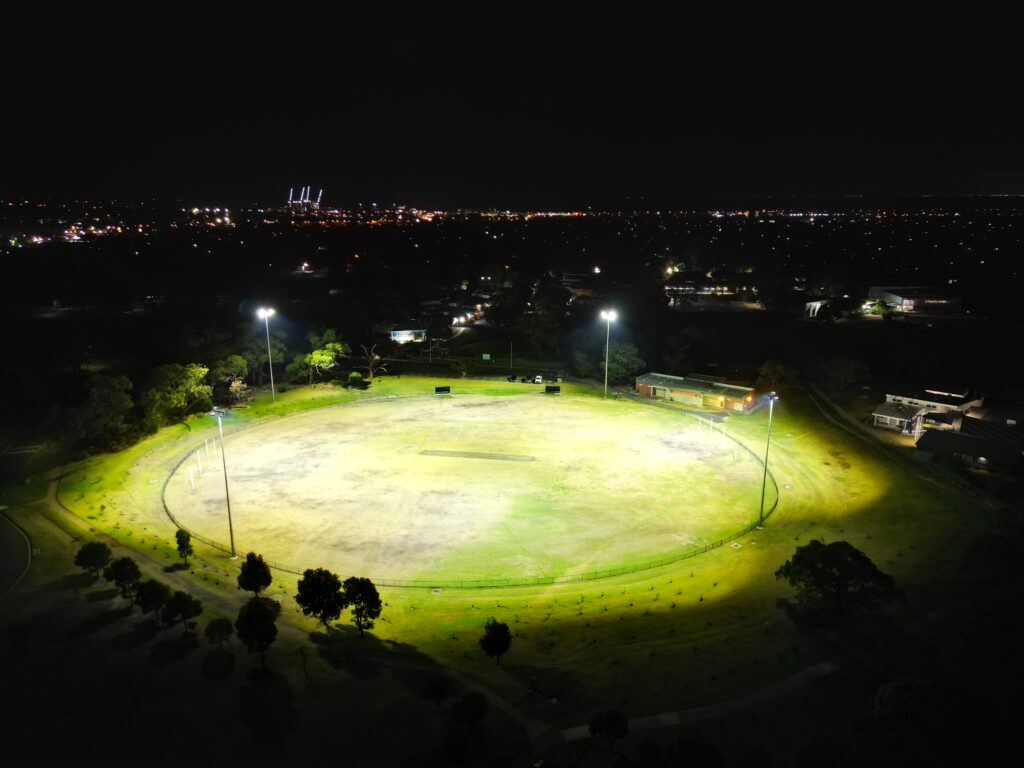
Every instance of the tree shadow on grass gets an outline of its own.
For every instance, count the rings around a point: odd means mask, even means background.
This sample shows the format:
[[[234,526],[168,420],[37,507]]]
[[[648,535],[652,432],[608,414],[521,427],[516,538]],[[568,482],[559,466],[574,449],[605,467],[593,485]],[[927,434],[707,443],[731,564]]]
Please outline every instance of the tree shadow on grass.
[[[310,639],[320,656],[336,668],[341,669],[361,680],[373,679],[379,676],[379,666],[369,655],[370,649],[380,649],[380,641],[368,635],[360,639],[354,630],[329,628],[325,632],[321,631],[310,633]]]
[[[180,571],[188,570],[189,566],[183,563],[175,563],[168,565],[163,568],[164,572],[168,573],[172,573]]]
[[[136,624],[130,629],[113,637],[110,643],[112,650],[122,652],[136,648],[150,641],[157,635],[161,628],[156,620],[150,619]]]
[[[188,632],[172,638],[155,643],[150,651],[150,659],[154,666],[163,666],[176,661],[180,661],[199,647],[199,642],[194,633]]]
[[[85,618],[66,632],[64,637],[68,639],[81,639],[129,616],[132,611],[131,605],[120,608],[113,608],[101,611],[95,615]]]
[[[116,588],[111,588],[85,594],[84,600],[89,603],[94,603],[112,600],[120,594]]]
[[[247,675],[247,681],[239,692],[239,714],[241,722],[248,731],[254,742],[267,747],[277,747],[285,742],[296,724],[295,696],[286,678],[269,671],[255,669]]]
[[[92,574],[87,572],[79,572],[81,573],[68,574],[44,585],[44,590],[49,591],[70,591],[78,589],[84,589],[91,586],[98,580],[98,576]]]
[[[502,661],[501,666],[507,675],[519,681],[525,690],[522,696],[512,702],[527,714],[544,717],[550,716],[552,699],[557,700],[556,708],[564,708],[566,702],[578,702],[585,690],[577,677],[556,667],[539,666]]]
[[[321,657],[337,668],[342,669],[361,679],[371,679],[377,677],[381,666],[393,667],[399,675],[403,670],[413,671],[417,686],[421,683],[424,674],[440,674],[444,670],[433,659],[417,651],[415,646],[390,640],[383,640],[370,633],[360,636],[354,628],[343,626],[330,626],[325,632],[322,628],[310,633],[309,638]]]
[[[235,654],[232,650],[224,648],[213,648],[204,656],[201,666],[201,673],[205,679],[213,681],[220,681],[228,679],[233,676],[235,664]]]

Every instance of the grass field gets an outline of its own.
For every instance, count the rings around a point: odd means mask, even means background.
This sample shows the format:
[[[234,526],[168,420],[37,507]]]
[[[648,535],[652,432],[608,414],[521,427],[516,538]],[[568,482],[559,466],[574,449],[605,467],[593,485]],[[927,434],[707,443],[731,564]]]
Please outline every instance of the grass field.
[[[257,550],[275,561],[394,579],[514,579],[596,571],[706,546],[756,520],[760,492],[760,464],[720,434],[681,414],[646,408],[628,401],[565,396],[552,397],[531,393],[516,397],[476,395],[393,399],[304,413],[237,432],[226,440],[236,542],[242,550]],[[180,523],[213,539],[227,541],[222,463],[215,443],[179,466],[168,484],[165,499]]]
[[[966,496],[923,478],[863,442],[827,424],[807,401],[797,396],[781,401],[775,412],[771,465],[780,486],[781,504],[765,529],[742,538],[738,549],[722,548],[672,566],[589,583],[482,590],[383,589],[384,615],[373,632],[376,650],[398,659],[426,659],[474,677],[531,716],[559,727],[584,723],[592,712],[614,706],[633,716],[699,704],[751,691],[820,661],[833,661],[843,669],[841,703],[833,717],[827,710],[832,683],[787,703],[786,719],[812,717],[820,734],[869,712],[877,678],[899,658],[918,656],[921,644],[941,645],[958,627],[958,606],[950,602],[964,549],[989,529],[987,512]],[[61,486],[60,500],[99,535],[108,535],[140,555],[168,566],[178,561],[172,546],[174,527],[164,514],[159,493],[168,471],[187,450],[215,435],[216,425],[207,416],[166,430],[122,453],[95,457],[70,468]],[[907,600],[837,636],[799,631],[775,607],[775,600],[791,591],[772,574],[797,546],[813,538],[850,541],[895,578]],[[266,397],[234,415],[231,431],[250,423],[260,425],[228,435],[228,449],[246,433],[290,428],[284,416],[387,394],[418,395],[440,382],[495,401],[515,393],[528,397],[538,388],[500,383],[402,378],[378,382],[364,394],[325,388],[291,390],[272,404]],[[190,571],[180,574],[206,601],[241,602],[234,585],[238,567],[221,552],[200,546]],[[512,650],[499,668],[480,652],[476,642],[484,622],[492,616],[509,623],[514,633]],[[282,621],[302,631],[317,632],[314,622],[299,615],[293,600],[296,577],[276,571],[270,594],[283,602]],[[750,446],[764,446],[767,413],[729,420],[729,432]],[[271,660],[299,691],[304,685],[296,653],[272,648]],[[593,390],[566,386],[562,404],[587,410]],[[764,745],[783,755],[799,734],[759,728],[760,738],[791,741]],[[355,412],[363,407],[316,411],[310,418]],[[440,549],[448,566],[456,565],[458,548]],[[529,678],[536,678],[544,697],[526,695]],[[642,409],[639,405],[618,402],[600,410]],[[538,456],[540,450],[515,447],[500,451]],[[493,462],[518,469],[517,462]]]

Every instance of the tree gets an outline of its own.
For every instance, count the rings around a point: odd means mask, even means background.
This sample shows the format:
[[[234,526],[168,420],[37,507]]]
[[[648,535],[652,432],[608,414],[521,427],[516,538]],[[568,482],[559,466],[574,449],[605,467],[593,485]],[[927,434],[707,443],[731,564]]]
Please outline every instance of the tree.
[[[302,375],[308,376],[308,384],[312,385],[315,378],[322,377],[324,373],[333,369],[337,366],[340,357],[349,354],[351,350],[348,344],[341,340],[334,329],[321,329],[311,328],[307,334],[307,340],[311,349],[308,353],[296,355],[286,369],[289,374],[296,377]]]
[[[142,399],[147,419],[155,419],[157,426],[182,420],[193,410],[207,410],[207,402],[212,408],[212,387],[205,383],[209,369],[199,364],[191,363],[186,365],[172,364],[160,366],[154,369],[147,380]]]
[[[363,352],[363,357],[366,362],[368,374],[368,378],[371,382],[377,373],[382,373],[386,372],[386,364],[381,363],[381,356],[375,352],[377,345],[373,345],[369,349],[364,345],[360,345]]]
[[[110,563],[111,553],[109,546],[101,542],[86,542],[79,550],[76,554],[74,561],[75,565],[86,570],[95,576]]]
[[[339,577],[327,569],[318,568],[316,569],[307,569],[298,583],[298,592],[295,597],[296,602],[300,607],[304,615],[316,617],[326,628],[331,621],[337,620],[343,610],[347,607],[346,596],[342,591],[342,584]]]
[[[186,567],[188,563],[188,557],[194,554],[193,547],[191,543],[191,536],[189,532],[178,528],[175,535],[176,537],[177,550],[180,556],[183,560]]]
[[[573,353],[571,365],[574,373],[581,377],[591,379],[596,379],[601,374],[602,368],[599,368],[592,356],[583,350],[577,350]]]
[[[276,620],[280,611],[280,606],[273,601],[254,597],[242,606],[235,623],[235,627],[240,641],[244,644],[250,653],[260,653],[262,668],[266,671],[265,653],[277,636]]]
[[[852,385],[865,380],[869,373],[868,367],[862,363],[847,358],[837,357],[826,361],[818,367],[818,373],[821,384],[829,391],[840,393],[844,392]]]
[[[639,351],[632,343],[611,341],[609,345],[608,354],[608,379],[610,384],[622,385],[630,382],[634,374],[645,365],[645,360],[639,355]],[[602,357],[599,368],[603,376],[604,370],[604,359]]]
[[[798,379],[796,371],[777,360],[768,360],[758,368],[758,377],[755,383],[755,389],[760,392],[775,392],[782,394],[789,392],[796,386]]]
[[[237,579],[239,587],[246,591],[252,591],[256,597],[273,582],[270,569],[260,554],[249,552],[241,566],[240,573]]]
[[[844,540],[825,544],[818,540],[813,540],[807,544],[797,548],[792,559],[785,562],[775,573],[776,579],[786,579],[796,590],[796,607],[803,608],[829,607],[837,613],[860,607],[869,608],[880,601],[889,601],[898,594],[893,577],[880,571],[867,555]],[[788,607],[788,601],[780,601],[780,607]]]
[[[171,627],[180,622],[184,625],[184,631],[187,635],[195,626],[194,619],[200,615],[203,609],[202,602],[188,593],[177,589],[168,599],[161,612],[161,617],[164,623]]]
[[[480,646],[487,655],[494,657],[499,665],[501,656],[508,652],[511,642],[511,635],[509,627],[506,623],[499,622],[492,616],[485,625],[484,635],[478,641]]]
[[[524,313],[517,322],[517,329],[528,341],[538,355],[542,354],[544,350],[554,351],[556,355],[560,355],[560,325],[548,312],[540,308]]]
[[[213,397],[217,402],[226,403],[236,402],[242,398],[246,390],[245,379],[248,375],[249,366],[245,358],[241,355],[233,354],[217,361],[211,365],[208,375],[208,379],[213,389]]]
[[[134,601],[135,589],[141,577],[141,572],[138,565],[132,558],[125,556],[113,561],[104,570],[103,575],[105,579],[114,583],[123,598]]]
[[[343,582],[344,599],[347,605],[352,611],[352,622],[363,636],[365,630],[373,628],[375,620],[379,617],[382,611],[382,603],[378,591],[370,579],[363,577],[356,577],[352,576]]]
[[[136,601],[143,614],[147,615],[161,610],[171,597],[171,588],[164,583],[156,580],[146,580],[139,583],[136,590]]]
[[[628,733],[628,720],[624,714],[616,709],[611,711],[595,713],[591,718],[589,724],[589,730],[591,735],[596,738],[604,738],[608,740],[609,750],[613,748],[614,741],[625,737]]]
[[[681,329],[678,333],[668,337],[662,346],[661,353],[666,372],[673,375],[685,376],[693,370],[693,363],[690,355],[690,351],[693,345],[700,337],[700,332],[695,328],[690,327]]]
[[[245,361],[249,375],[255,384],[262,385],[268,369],[268,345],[263,322],[258,322],[243,332],[242,348],[241,355]],[[271,329],[270,334],[270,349],[273,360],[280,362],[286,360],[288,352],[285,335],[282,331]]]
[[[222,617],[211,620],[207,625],[205,631],[205,635],[210,642],[217,645],[218,649],[222,649],[225,642],[228,641],[234,632],[234,628],[230,619]]]
[[[69,413],[67,421],[68,435],[77,442],[107,450],[115,449],[122,443],[128,431],[126,418],[133,407],[131,396],[132,382],[125,376],[109,376],[100,374],[89,377],[86,382],[86,396],[83,402]]]
[[[520,317],[525,301],[521,302],[517,301],[511,296],[503,294],[495,297],[485,312],[485,316],[489,325],[499,332],[504,337],[510,337]]]

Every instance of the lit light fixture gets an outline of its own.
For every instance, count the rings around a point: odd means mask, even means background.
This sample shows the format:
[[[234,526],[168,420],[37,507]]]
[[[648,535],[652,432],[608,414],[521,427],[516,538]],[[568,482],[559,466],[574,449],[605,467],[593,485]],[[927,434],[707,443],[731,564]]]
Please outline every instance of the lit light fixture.
[[[611,310],[602,310],[600,314],[601,318],[606,320],[606,351],[604,373],[604,397],[607,398],[608,372],[609,349],[610,335],[610,324],[617,319],[617,312],[613,309]]]
[[[270,381],[272,393],[272,402],[276,402],[276,394],[274,385],[269,328],[269,318],[275,314],[274,308],[266,308],[260,307],[257,312],[258,317],[265,320],[267,342],[268,354],[268,365]]]

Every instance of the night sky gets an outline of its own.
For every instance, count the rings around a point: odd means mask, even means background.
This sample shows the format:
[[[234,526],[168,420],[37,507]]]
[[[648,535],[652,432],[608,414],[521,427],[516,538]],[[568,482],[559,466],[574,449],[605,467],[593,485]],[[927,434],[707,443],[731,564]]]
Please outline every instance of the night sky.
[[[507,7],[505,13],[407,16],[401,10],[289,21],[255,12],[214,18],[175,6],[158,19],[95,16],[34,22],[34,34],[8,34],[3,56],[5,76],[0,195],[177,199],[198,203],[278,202],[294,187],[311,183],[332,204],[404,202],[424,206],[564,207],[657,205],[726,197],[1024,193],[1024,149],[1018,112],[1020,66],[998,20],[972,27],[954,19],[942,30],[872,18],[745,19],[692,17],[598,18],[581,10],[553,15],[542,7]]]

